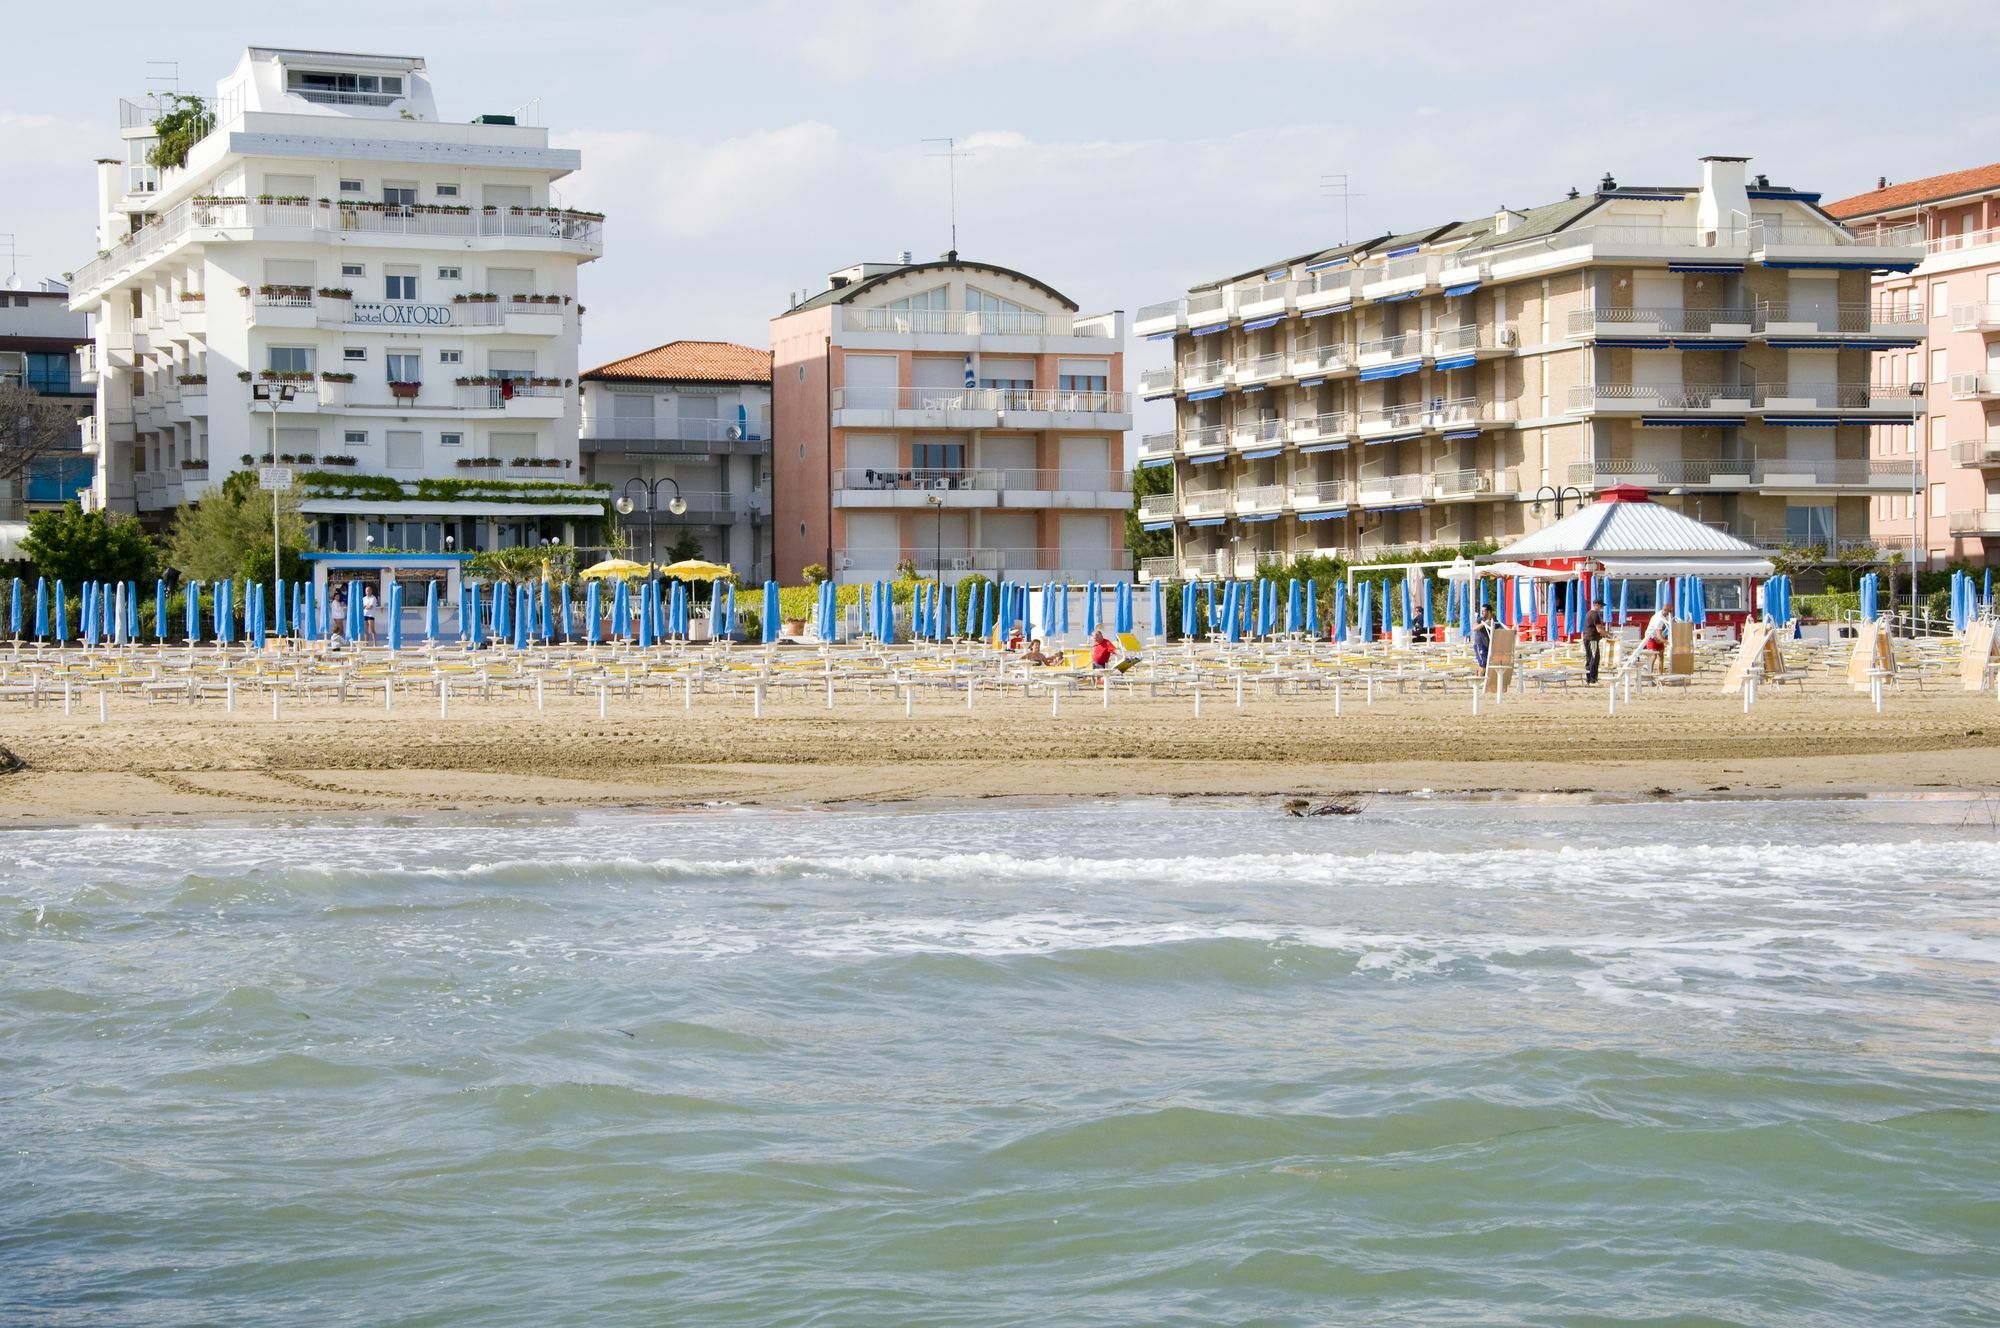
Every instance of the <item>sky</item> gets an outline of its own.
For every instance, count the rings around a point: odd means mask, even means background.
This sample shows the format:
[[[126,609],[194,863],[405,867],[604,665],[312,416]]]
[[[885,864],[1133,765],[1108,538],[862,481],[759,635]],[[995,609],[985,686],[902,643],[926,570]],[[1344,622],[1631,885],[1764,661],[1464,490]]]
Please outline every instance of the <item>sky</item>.
[[[584,169],[558,185],[564,202],[608,213],[605,256],[582,271],[586,366],[682,337],[768,344],[768,319],[854,261],[937,256],[951,244],[946,161],[926,139],[955,138],[960,253],[1037,275],[1093,313],[1171,300],[1191,284],[1341,241],[1548,202],[1611,174],[1625,184],[1695,184],[1702,154],[1747,155],[1776,182],[1839,196],[2000,159],[2000,6],[1984,0],[1760,2],[1584,5],[1354,4],[1338,0],[736,0],[732,3],[346,1],[309,5],[101,3],[8,7],[9,75],[0,87],[0,237],[12,232],[27,281],[75,268],[94,254],[94,158],[116,152],[116,102],[164,84],[176,61],[180,88],[208,94],[248,44],[421,55],[444,116],[454,120],[536,104],[554,145],[581,149]],[[1139,345],[1133,368],[1165,361],[1161,348]],[[1346,215],[1325,181],[1347,177]]]

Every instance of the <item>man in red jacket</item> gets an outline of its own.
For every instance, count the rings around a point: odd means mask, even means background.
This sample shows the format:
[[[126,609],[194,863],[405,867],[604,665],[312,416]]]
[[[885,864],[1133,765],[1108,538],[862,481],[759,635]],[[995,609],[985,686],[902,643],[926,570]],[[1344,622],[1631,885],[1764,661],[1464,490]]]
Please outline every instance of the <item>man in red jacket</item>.
[[[1093,669],[1103,669],[1110,666],[1118,651],[1117,644],[1106,636],[1100,628],[1092,634],[1091,660]]]

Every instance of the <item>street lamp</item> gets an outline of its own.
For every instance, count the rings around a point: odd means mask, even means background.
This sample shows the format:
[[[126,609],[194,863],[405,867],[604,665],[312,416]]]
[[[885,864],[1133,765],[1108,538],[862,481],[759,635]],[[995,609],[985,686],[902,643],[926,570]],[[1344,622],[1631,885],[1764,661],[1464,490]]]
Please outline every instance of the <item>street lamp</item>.
[[[267,402],[270,410],[268,459],[271,465],[276,466],[277,415],[280,404],[294,400],[297,391],[291,383],[258,383],[253,385],[253,400]],[[279,499],[277,490],[274,486],[271,490],[273,511],[273,596],[279,593],[281,548]]]
[[[1586,497],[1578,487],[1542,485],[1535,493],[1531,510],[1537,516],[1542,515],[1544,494],[1548,494],[1554,503],[1556,519],[1560,520],[1563,515],[1563,505],[1567,496],[1573,495],[1578,505],[1582,505],[1586,501]]]
[[[1914,625],[1918,596],[1918,566],[1919,546],[1924,542],[1920,533],[1923,518],[1922,485],[1919,461],[1922,452],[1918,438],[1919,404],[1925,393],[1925,385],[1919,381],[1909,382],[1907,391],[1910,400],[1911,499],[1912,545],[1910,556],[1911,578],[1910,619]]]
[[[926,503],[934,509],[936,521],[936,545],[934,557],[934,577],[940,584],[942,581],[942,514],[944,503],[942,496],[936,493],[926,494]]]
[[[657,493],[660,484],[673,485],[673,495],[666,505],[671,515],[679,516],[686,512],[687,504],[681,495],[677,481],[668,475],[652,479],[635,476],[624,484],[621,495],[614,503],[615,509],[622,515],[630,515],[637,507],[631,495],[635,485],[646,494],[647,532],[647,562],[653,562],[656,558],[654,531],[655,514],[658,508]]]

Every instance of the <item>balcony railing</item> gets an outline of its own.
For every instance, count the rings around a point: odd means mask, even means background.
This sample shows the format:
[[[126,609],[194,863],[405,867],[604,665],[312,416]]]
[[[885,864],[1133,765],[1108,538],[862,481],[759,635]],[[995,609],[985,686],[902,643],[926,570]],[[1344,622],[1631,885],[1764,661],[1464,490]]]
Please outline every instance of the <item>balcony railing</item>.
[[[1289,304],[1296,289],[1296,283],[1288,279],[1278,279],[1244,284],[1236,289],[1236,302],[1238,310],[1247,310],[1254,306],[1270,306],[1283,307]]]
[[[1979,332],[2000,330],[2000,303],[1982,302],[1951,306],[1951,319],[1954,330],[1964,332]]]
[[[1491,472],[1474,469],[1462,469],[1454,471],[1435,472],[1432,476],[1434,496],[1440,499],[1457,498],[1490,493],[1494,491],[1494,477]]]
[[[1286,440],[1288,431],[1287,422],[1278,418],[1265,418],[1238,424],[1231,429],[1231,442],[1234,447],[1242,449],[1281,444]]]
[[[1229,309],[1229,293],[1221,288],[1189,294],[1186,300],[1187,319],[1192,326],[1226,321]]]
[[[1956,374],[1951,376],[1949,386],[1951,397],[1955,400],[1974,400],[2000,396],[2000,372]]]
[[[1603,458],[1571,465],[1568,482],[1587,486],[1602,481],[1645,483],[1651,487],[1701,486],[1734,489],[1801,486],[1854,487],[1878,491],[1907,489],[1910,477],[1909,463],[1861,459],[1822,459],[1754,458],[1684,459]]]
[[[1234,508],[1237,514],[1257,514],[1283,511],[1288,495],[1287,487],[1282,484],[1261,485],[1238,485],[1234,495]]]
[[[1351,500],[1352,488],[1346,480],[1335,479],[1331,480],[1295,480],[1290,487],[1294,506],[1326,507],[1347,505]]]
[[[602,240],[602,218],[563,210],[498,207],[457,213],[345,208],[330,204],[226,203],[187,200],[168,210],[155,221],[72,274],[72,296],[86,295],[117,275],[142,264],[196,229],[245,227],[332,235],[369,234],[453,238],[496,237],[542,238],[600,247]]]
[[[760,419],[751,419],[746,430],[744,425],[734,420],[718,418],[695,418],[671,420],[599,418],[585,420],[581,439],[587,442],[688,442],[703,444],[767,441],[768,425]]]
[[[1580,412],[1602,409],[1662,410],[1748,409],[1755,389],[1748,385],[1708,384],[1655,385],[1639,384],[1600,383],[1573,385],[1569,391],[1569,411]],[[1738,403],[1725,407],[1720,403]]]
[[[1239,383],[1268,381],[1286,375],[1288,358],[1285,354],[1273,352],[1253,357],[1240,364],[1235,377]]]
[[[991,576],[1019,573],[1076,580],[1120,574],[1130,569],[1129,556],[1121,549],[1109,548],[1093,553],[1081,553],[1072,548],[999,546],[975,547],[945,545],[940,550],[917,536],[907,552],[900,546],[885,548],[851,548],[835,556],[836,571],[858,576],[890,572],[904,561],[914,562],[919,571],[927,574],[935,567],[946,575],[977,572]]]
[[[1227,515],[1231,491],[1219,489],[1185,491],[1181,496],[1183,514],[1190,517]]]
[[[958,492],[1003,493],[1008,490],[1043,492],[1130,492],[1130,471],[985,467],[922,468],[885,469],[850,467],[835,471],[835,488],[840,491],[945,493]]]
[[[1192,427],[1185,430],[1183,437],[1184,450],[1190,453],[1220,450],[1227,446],[1228,432],[1224,425],[1209,425]]]
[[[1343,410],[1294,419],[1291,423],[1291,435],[1294,441],[1303,443],[1328,438],[1345,436],[1350,430],[1350,416]]]
[[[1357,486],[1359,502],[1365,506],[1407,501],[1419,501],[1427,497],[1430,483],[1429,478],[1421,473],[1383,476],[1361,476]]]
[[[1199,391],[1226,385],[1232,367],[1230,362],[1218,359],[1185,366],[1182,371],[1182,384],[1186,391]]]
[[[1172,392],[1176,386],[1176,371],[1172,366],[1162,368],[1151,368],[1142,371],[1140,377],[1140,387],[1142,395],[1152,395]]]
[[[1900,320],[1883,317],[1886,313],[1899,312],[1897,307],[1859,302],[1842,303],[1833,308],[1795,310],[1760,300],[1756,312],[1756,330],[1764,333],[1774,324],[1784,325],[1793,330],[1803,327],[1822,334],[1868,334],[1881,324]],[[1912,306],[1900,305],[1900,312],[1907,313]],[[1922,321],[1920,313],[1912,321]]]
[[[1176,320],[1186,313],[1186,299],[1175,299],[1142,306],[1134,318],[1135,324],[1167,320]]]
[[[1807,403],[1806,408],[1822,410],[1861,410],[1894,407],[1907,411],[1913,402],[1920,406],[1923,399],[1861,383],[1826,385],[1790,385],[1779,383],[1760,383],[1755,386],[1753,400],[1755,405],[1761,408],[1774,401],[1781,401],[1791,408],[1801,408],[1797,403]]]
[[[1325,304],[1352,298],[1356,269],[1344,266],[1310,273],[1300,281],[1297,299],[1302,303]]]
[[[1357,348],[1357,363],[1373,360],[1391,360],[1416,357],[1423,354],[1423,338],[1421,332],[1411,331],[1388,337],[1361,342]]]
[[[1968,232],[1942,234],[1921,241],[1927,252],[1934,255],[2000,244],[2000,228],[1989,228]]]
[[[1176,513],[1178,496],[1172,492],[1142,496],[1139,503],[1139,514],[1143,520],[1160,520],[1171,519]]]
[[[2000,436],[1993,436],[1984,439],[1951,444],[1951,457],[1954,465],[1962,467],[2000,467]]]
[[[1178,440],[1175,434],[1169,432],[1146,435],[1141,438],[1138,447],[1138,455],[1141,460],[1172,457],[1177,450]]]
[[[1294,375],[1301,377],[1334,372],[1351,366],[1352,362],[1347,347],[1343,344],[1295,347],[1292,351],[1291,368]]]
[[[1131,393],[1032,389],[859,387],[833,389],[833,408],[868,411],[999,412],[1090,414],[1130,414]]]
[[[1754,314],[1750,309],[1640,307],[1630,308],[1596,307],[1571,311],[1568,317],[1569,333],[1572,337],[1599,334],[1634,336],[1670,335],[1710,335],[1719,327],[1728,329],[1730,334],[1738,334],[1754,325]]]
[[[906,310],[844,307],[841,322],[848,331],[927,335],[1012,336],[1108,336],[1107,326],[1096,322],[1081,323],[1073,314],[1027,311]]]
[[[1949,517],[1947,526],[1949,533],[1955,536],[2000,536],[2000,511],[1992,510],[1953,511]]]
[[[1422,405],[1415,403],[1365,408],[1358,413],[1358,426],[1361,433],[1378,432],[1422,427]]]
[[[1490,330],[1475,324],[1433,328],[1431,353],[1435,356],[1460,355],[1492,346]]]
[[[1858,235],[1836,225],[1791,222],[1753,221],[1750,228],[1750,244],[1754,250],[1773,246],[1788,247],[1830,247],[1864,245],[1871,247],[1917,247],[1923,244],[1922,228],[1916,224],[1872,229],[1864,235]]]
[[[1179,560],[1172,556],[1141,559],[1139,565],[1139,576],[1142,581],[1167,580],[1175,579],[1178,574]]]

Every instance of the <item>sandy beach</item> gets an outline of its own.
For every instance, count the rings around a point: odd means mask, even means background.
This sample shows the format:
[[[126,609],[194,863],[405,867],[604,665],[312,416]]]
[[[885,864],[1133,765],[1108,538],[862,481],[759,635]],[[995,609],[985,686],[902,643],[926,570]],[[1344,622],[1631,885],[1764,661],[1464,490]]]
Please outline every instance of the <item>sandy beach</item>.
[[[1700,687],[1685,695],[1648,696],[1607,717],[1600,692],[1517,696],[1475,718],[1461,696],[1382,694],[1372,706],[1350,691],[1338,718],[1325,696],[1251,700],[1239,710],[1227,696],[1211,696],[1198,719],[1186,699],[1071,700],[1057,716],[1043,699],[985,697],[974,711],[941,698],[919,699],[907,718],[901,701],[844,699],[834,711],[802,695],[770,699],[757,719],[742,699],[698,698],[692,710],[658,696],[616,701],[602,720],[594,698],[550,696],[545,712],[525,702],[456,702],[448,720],[417,704],[389,713],[352,703],[292,707],[277,720],[251,702],[236,712],[119,699],[100,723],[95,702],[0,712],[0,766],[18,766],[0,777],[0,825],[313,812],[400,814],[445,810],[827,804],[851,801],[1072,796],[1327,795],[1384,790],[1579,792],[1686,795],[1992,789],[2000,786],[2000,710],[1990,694],[1893,694],[1879,716],[1864,696],[1832,691],[1766,696],[1747,717],[1737,699]]]

